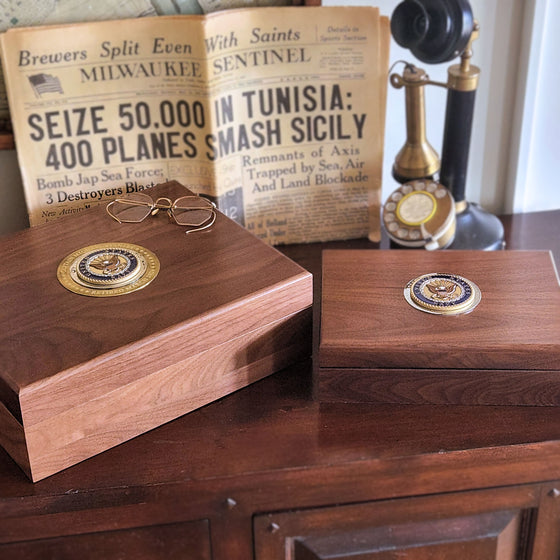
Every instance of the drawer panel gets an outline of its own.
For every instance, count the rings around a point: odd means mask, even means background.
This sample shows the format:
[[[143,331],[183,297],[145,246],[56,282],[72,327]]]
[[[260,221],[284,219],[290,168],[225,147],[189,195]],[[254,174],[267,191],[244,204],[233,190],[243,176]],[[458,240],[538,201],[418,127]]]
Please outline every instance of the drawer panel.
[[[0,545],[0,558],[8,560],[97,560],[101,558],[105,560],[114,560],[132,557],[136,560],[182,559],[189,560],[210,560],[209,524],[206,520],[196,521],[105,532],[77,535]]]

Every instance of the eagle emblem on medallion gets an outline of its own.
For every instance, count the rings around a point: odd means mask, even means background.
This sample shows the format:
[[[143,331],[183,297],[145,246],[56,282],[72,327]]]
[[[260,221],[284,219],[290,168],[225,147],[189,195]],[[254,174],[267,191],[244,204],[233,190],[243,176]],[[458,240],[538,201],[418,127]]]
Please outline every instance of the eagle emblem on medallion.
[[[95,257],[89,264],[89,268],[94,270],[104,275],[111,276],[118,274],[126,269],[128,265],[128,260],[121,255],[113,253],[105,253]]]
[[[449,300],[453,298],[456,291],[458,287],[457,283],[453,282],[449,280],[441,279],[435,279],[428,282],[425,286],[426,290],[430,292],[432,298],[439,300]]]

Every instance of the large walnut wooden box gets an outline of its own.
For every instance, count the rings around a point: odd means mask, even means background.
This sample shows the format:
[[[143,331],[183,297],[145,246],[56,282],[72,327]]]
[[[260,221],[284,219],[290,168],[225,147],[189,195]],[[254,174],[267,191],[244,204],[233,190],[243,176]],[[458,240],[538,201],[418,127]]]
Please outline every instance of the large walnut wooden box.
[[[560,405],[560,289],[552,255],[544,251],[501,251],[497,252],[451,251],[432,252],[403,250],[378,251],[368,250],[335,250],[323,252],[322,305],[320,348],[314,370],[315,397],[320,401],[390,403],[488,405]],[[449,316],[426,313],[409,305],[403,294],[407,282],[424,274],[437,273],[457,274],[474,282],[481,290],[480,304],[468,314]]]
[[[102,206],[0,239],[2,330],[0,336],[0,442],[34,482],[241,388],[311,354],[312,277],[309,273],[220,213],[211,230],[185,235],[185,228],[169,222],[163,212],[138,224],[120,224],[110,218]],[[85,246],[106,242],[139,244],[157,255],[161,267],[158,276],[142,290],[114,297],[88,297],[70,292],[57,281],[57,266],[65,256]],[[173,198],[190,193],[175,181],[152,188],[148,194]]]

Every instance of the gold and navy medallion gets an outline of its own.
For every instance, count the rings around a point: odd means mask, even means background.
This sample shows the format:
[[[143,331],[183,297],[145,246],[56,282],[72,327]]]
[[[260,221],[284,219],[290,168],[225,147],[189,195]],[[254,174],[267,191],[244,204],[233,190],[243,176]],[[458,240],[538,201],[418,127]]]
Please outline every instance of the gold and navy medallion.
[[[406,300],[412,307],[425,312],[434,314],[453,315],[469,313],[477,306],[481,299],[481,292],[477,285],[464,277],[447,273],[428,273],[410,281],[404,289],[404,295]]]
[[[160,267],[159,261],[154,253],[143,247],[127,243],[105,243],[85,247],[73,252],[61,261],[57,270],[57,278],[64,287],[77,294],[95,297],[105,297],[121,295],[141,289],[150,283],[158,274]]]

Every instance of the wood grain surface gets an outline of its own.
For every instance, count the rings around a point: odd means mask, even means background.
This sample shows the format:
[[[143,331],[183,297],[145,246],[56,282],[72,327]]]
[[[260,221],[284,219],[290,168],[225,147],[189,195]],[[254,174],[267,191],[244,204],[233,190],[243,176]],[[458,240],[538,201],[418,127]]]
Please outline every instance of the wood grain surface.
[[[560,407],[478,406],[320,403],[312,398],[313,385],[311,360],[295,365],[33,485],[6,452],[0,448],[0,543],[12,543],[7,552],[55,549],[55,544],[71,543],[75,558],[80,540],[92,543],[126,530],[207,519],[213,560],[244,560],[254,557],[255,529],[261,528],[273,539],[270,523],[256,524],[257,519],[292,513],[294,518],[307,519],[305,512],[323,510],[322,519],[342,520],[353,506],[383,512],[386,506],[416,511],[423,521],[429,518],[423,508],[459,516],[482,510],[534,507],[539,503],[536,532],[533,560],[554,560],[559,557],[560,489]],[[560,210],[523,216],[503,216],[508,249],[550,249],[560,263]],[[388,249],[387,239],[376,245],[365,240],[281,247],[281,251],[314,274],[315,290],[315,348],[317,352],[322,252],[326,249]]]
[[[220,213],[212,229],[185,235],[185,229],[169,222],[164,214],[152,217],[139,224],[120,224],[108,217],[103,204],[80,214],[0,239],[0,249],[6,257],[0,278],[3,288],[2,319],[11,326],[0,333],[0,398],[13,417],[23,425],[33,480],[37,480],[238,389],[310,353],[311,317],[304,311],[312,305],[312,277],[307,271]],[[161,267],[159,275],[145,288],[123,296],[103,298],[86,297],[66,290],[55,277],[58,264],[65,256],[82,247],[105,242],[126,242],[143,246],[156,253]],[[150,189],[151,197],[166,196],[173,199],[189,192],[175,181]]]
[[[429,404],[516,405],[560,406],[560,288],[551,254],[547,251],[502,251],[498,252],[444,251],[425,254],[417,251],[363,251],[326,251],[323,256],[321,339],[315,375],[316,397],[320,400]],[[469,314],[446,316],[424,313],[407,304],[402,291],[410,280],[430,272],[445,272],[464,276],[478,285],[482,294],[480,304]]]
[[[342,251],[326,252],[323,256],[323,288],[319,367],[350,367],[508,370],[513,369],[560,370],[560,288],[550,253],[545,251],[506,251],[492,252],[458,251],[423,252],[394,250],[390,251]],[[430,272],[446,272],[463,276],[477,284],[482,294],[481,302],[471,313],[453,316],[435,315],[418,311],[408,304],[403,295],[404,288],[410,280]]]
[[[235,313],[241,302],[250,299],[254,304],[246,332],[274,320],[274,306],[265,301],[267,294],[298,282],[309,283],[309,274],[279,252],[259,241],[240,226],[220,214],[210,231],[185,235],[185,229],[172,223],[162,214],[138,224],[120,224],[111,219],[101,205],[82,214],[32,228],[0,239],[4,265],[0,272],[0,281],[3,287],[1,317],[11,327],[0,332],[0,357],[3,364],[1,378],[14,392],[112,352],[122,352],[124,348],[165,332],[195,318],[210,321],[229,311]],[[56,272],[59,262],[70,253],[85,246],[107,242],[124,242],[142,245],[156,253],[161,264],[160,273],[150,285],[125,297],[91,298],[69,292],[57,281]],[[194,353],[224,339],[219,329],[208,329],[204,336],[187,333],[182,343],[191,345]],[[180,184],[173,182],[155,188],[153,195],[173,198],[189,193]],[[293,294],[284,294],[278,306],[291,301]],[[280,309],[280,314],[289,315],[291,310]],[[310,305],[309,293],[301,296]],[[294,301],[294,311],[300,302]],[[232,326],[238,318],[232,317]]]

